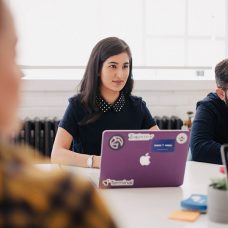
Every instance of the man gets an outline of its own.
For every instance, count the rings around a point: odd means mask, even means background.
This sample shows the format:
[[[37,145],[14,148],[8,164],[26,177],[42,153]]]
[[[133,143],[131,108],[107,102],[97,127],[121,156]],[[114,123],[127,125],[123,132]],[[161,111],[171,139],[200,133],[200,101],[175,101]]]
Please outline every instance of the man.
[[[62,171],[46,172],[36,169],[32,162],[32,158],[33,151],[28,151],[27,155],[25,149],[9,145],[8,141],[10,132],[14,131],[18,125],[16,115],[19,103],[20,79],[20,72],[15,61],[15,56],[16,36],[12,18],[5,4],[0,0],[0,227],[98,227],[116,227],[106,208],[92,184],[73,175]]]
[[[194,119],[191,131],[191,146],[192,158],[194,161],[205,162],[209,163],[222,164],[220,149],[222,144],[228,143],[228,59],[225,59],[216,65],[215,70],[215,78],[217,86],[215,93],[211,93],[205,98],[201,101],[197,103],[197,107],[195,119]]]

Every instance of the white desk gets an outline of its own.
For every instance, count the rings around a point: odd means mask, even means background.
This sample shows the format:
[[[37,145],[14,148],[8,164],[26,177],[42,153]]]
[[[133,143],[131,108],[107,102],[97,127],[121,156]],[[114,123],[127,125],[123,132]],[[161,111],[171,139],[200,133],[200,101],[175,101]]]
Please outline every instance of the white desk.
[[[139,228],[143,227],[164,228],[168,227],[169,228],[189,228],[187,227],[196,228],[228,228],[228,224],[221,224],[210,222],[206,213],[202,215],[194,222],[177,221],[168,219],[169,214],[174,211],[181,209],[180,204],[180,200],[187,197],[191,194],[196,193],[207,194],[207,188],[211,178],[215,178],[221,175],[218,170],[220,166],[216,165],[194,162],[187,162],[184,183],[181,187],[169,188],[152,188],[130,189],[117,189],[99,190],[99,191],[105,200],[107,205],[108,205],[113,216],[119,226],[125,228]],[[81,168],[70,166],[62,166],[60,167],[75,173],[81,174],[87,178],[92,179],[96,179],[99,174],[99,170],[93,169]],[[57,165],[49,165],[39,165],[40,168],[47,170],[52,170],[61,166]]]

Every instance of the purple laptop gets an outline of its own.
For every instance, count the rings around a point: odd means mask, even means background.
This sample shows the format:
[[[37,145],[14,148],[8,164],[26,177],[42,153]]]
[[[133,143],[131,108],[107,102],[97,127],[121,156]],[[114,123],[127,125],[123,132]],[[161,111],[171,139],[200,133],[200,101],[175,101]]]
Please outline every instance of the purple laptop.
[[[108,130],[103,132],[102,141],[102,152],[101,167],[99,185],[100,188],[119,188],[142,187],[173,187],[182,185],[184,176],[185,168],[189,146],[189,131],[175,130],[149,131],[151,130]]]

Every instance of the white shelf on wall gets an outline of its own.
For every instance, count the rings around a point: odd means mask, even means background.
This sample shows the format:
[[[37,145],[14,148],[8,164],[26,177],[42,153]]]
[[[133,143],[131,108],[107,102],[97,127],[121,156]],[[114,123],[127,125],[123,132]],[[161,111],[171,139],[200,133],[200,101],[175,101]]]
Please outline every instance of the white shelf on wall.
[[[176,66],[135,66],[132,71],[133,73],[133,78],[137,80],[207,80],[214,79],[214,73],[212,67],[206,66],[190,66],[186,67]],[[69,80],[74,79],[79,80],[83,77],[85,70],[85,66],[20,66],[24,74],[26,79],[51,79],[55,80],[58,79]]]

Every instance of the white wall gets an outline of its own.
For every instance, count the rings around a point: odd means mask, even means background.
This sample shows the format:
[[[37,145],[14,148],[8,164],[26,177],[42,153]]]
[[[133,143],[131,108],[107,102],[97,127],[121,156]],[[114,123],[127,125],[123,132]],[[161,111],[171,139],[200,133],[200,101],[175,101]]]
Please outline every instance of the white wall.
[[[195,111],[195,105],[197,101],[205,97],[210,91],[214,91],[215,87],[215,82],[212,80],[184,80],[186,81],[174,80],[170,81],[166,80],[136,80],[133,94],[143,97],[147,104],[153,116],[157,115],[159,116],[168,115],[166,116],[177,115],[183,119],[187,118],[186,111]],[[44,80],[36,79],[38,80],[23,79],[22,104],[20,110],[20,118],[31,117],[55,117],[61,118],[64,112],[68,102],[67,99],[76,93],[79,80],[75,80],[71,79],[67,80],[60,79],[58,80],[52,80],[48,79]]]
[[[117,36],[125,40],[131,47],[133,54],[134,65],[143,66],[207,66],[212,67],[220,60],[228,56],[227,49],[228,20],[227,22],[228,0],[125,0],[117,0],[113,1],[109,0],[8,0],[14,14],[19,37],[18,50],[18,59],[20,64],[37,66],[38,65],[73,65],[75,66],[86,65],[93,46],[101,39],[108,36]]]

